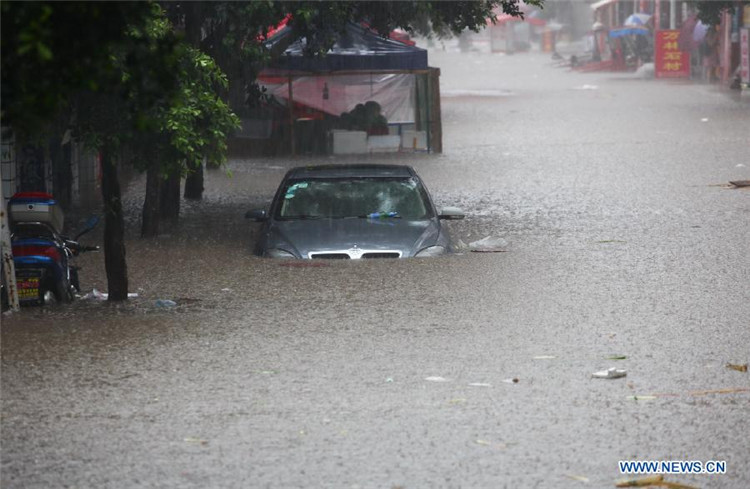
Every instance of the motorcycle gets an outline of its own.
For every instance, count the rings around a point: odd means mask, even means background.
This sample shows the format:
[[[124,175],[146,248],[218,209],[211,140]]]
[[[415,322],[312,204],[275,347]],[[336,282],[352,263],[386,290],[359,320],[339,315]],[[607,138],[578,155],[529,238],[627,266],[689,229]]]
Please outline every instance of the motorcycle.
[[[75,299],[75,294],[81,290],[78,274],[79,268],[73,265],[72,260],[82,252],[99,251],[99,246],[84,246],[79,243],[78,239],[95,228],[99,220],[96,216],[90,217],[81,231],[72,239],[60,234],[63,220],[62,213],[50,194],[35,193],[16,193],[9,202],[9,215],[11,222],[11,243],[16,274],[16,283],[20,305],[44,305],[54,302],[67,303]]]

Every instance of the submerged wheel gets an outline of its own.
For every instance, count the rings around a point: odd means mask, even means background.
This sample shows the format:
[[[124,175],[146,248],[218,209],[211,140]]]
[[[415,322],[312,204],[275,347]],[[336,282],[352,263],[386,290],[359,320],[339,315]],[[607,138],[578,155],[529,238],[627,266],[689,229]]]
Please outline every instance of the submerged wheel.
[[[40,297],[39,301],[41,305],[45,305],[59,303],[68,303],[72,301],[73,295],[67,280],[62,280],[58,281],[53,281],[47,282],[47,286],[40,290]]]

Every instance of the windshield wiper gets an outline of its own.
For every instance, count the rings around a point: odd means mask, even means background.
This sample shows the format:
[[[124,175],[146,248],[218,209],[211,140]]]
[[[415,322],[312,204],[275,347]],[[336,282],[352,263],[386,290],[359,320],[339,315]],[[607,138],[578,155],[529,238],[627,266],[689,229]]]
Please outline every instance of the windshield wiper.
[[[282,219],[287,220],[308,220],[321,219],[322,217],[323,216],[315,215],[295,215],[293,216],[283,216]]]

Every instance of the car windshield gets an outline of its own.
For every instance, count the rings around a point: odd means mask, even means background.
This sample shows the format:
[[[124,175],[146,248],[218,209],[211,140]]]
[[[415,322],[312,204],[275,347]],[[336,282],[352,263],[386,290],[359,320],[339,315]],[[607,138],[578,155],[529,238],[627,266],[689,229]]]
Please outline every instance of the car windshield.
[[[349,218],[400,218],[412,220],[428,219],[432,216],[425,191],[419,182],[414,178],[348,178],[289,180],[283,189],[281,203],[277,208],[276,217],[282,219]]]

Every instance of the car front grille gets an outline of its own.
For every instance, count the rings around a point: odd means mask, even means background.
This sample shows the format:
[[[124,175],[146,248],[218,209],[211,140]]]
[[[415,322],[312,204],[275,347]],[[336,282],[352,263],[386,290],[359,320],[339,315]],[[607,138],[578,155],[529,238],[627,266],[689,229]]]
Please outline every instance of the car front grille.
[[[400,258],[400,253],[394,252],[372,252],[370,253],[365,253],[360,257],[363,259],[368,259],[389,258]]]
[[[403,255],[400,251],[390,250],[362,250],[357,248],[347,250],[325,251],[308,253],[308,257],[311,259],[364,259],[399,258]]]
[[[350,255],[343,253],[311,253],[309,258],[316,259],[350,259]]]

